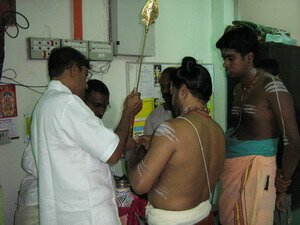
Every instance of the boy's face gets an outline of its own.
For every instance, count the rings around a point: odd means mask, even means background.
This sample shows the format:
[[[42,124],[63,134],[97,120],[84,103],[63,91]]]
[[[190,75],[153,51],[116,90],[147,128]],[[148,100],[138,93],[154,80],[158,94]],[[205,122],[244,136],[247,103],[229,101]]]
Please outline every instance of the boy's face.
[[[252,57],[250,57],[250,54],[252,53],[249,53],[244,56],[243,56],[235,50],[233,49],[225,48],[221,50],[221,54],[224,61],[223,66],[225,69],[228,75],[233,78],[238,77],[239,77],[243,74],[248,71],[249,65],[253,63],[252,61]]]
[[[92,91],[89,96],[85,96],[85,102],[88,107],[94,112],[97,117],[101,118],[103,117],[106,110],[109,105],[109,96],[107,96],[95,91]]]

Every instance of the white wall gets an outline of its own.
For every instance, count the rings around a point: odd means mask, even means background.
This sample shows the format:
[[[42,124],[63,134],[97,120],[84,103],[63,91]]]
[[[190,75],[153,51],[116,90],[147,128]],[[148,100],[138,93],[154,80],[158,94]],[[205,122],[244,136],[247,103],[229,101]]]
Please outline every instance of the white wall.
[[[164,0],[159,2],[160,13],[156,23],[156,56],[144,60],[150,62],[180,62],[184,56],[189,55],[194,57],[203,63],[215,63],[215,103],[216,119],[224,128],[225,124],[225,76],[221,64],[219,54],[214,45],[226,25],[230,24],[233,13],[233,0],[226,0],[226,7],[224,1],[216,0]],[[20,30],[19,36],[14,40],[6,36],[5,43],[6,56],[4,65],[4,69],[12,68],[18,73],[17,81],[30,85],[46,85],[48,81],[45,60],[28,60],[26,37],[46,37],[73,38],[72,16],[72,0],[25,0],[16,0],[17,11],[23,14],[28,18],[30,25],[28,30]],[[17,87],[18,129],[21,139],[13,140],[10,144],[0,145],[0,184],[3,188],[6,225],[12,224],[19,185],[24,173],[20,166],[21,157],[25,146],[23,141],[24,131],[24,113],[31,113],[34,106],[40,95],[22,87]],[[103,76],[96,74],[96,78],[101,79],[106,83],[111,92],[111,110],[104,118],[105,124],[114,129],[120,117],[122,104],[126,94],[125,62],[130,61],[137,61],[136,57],[115,57],[111,64],[109,72]],[[108,13],[107,0],[85,0],[83,4],[83,23],[84,39],[104,41],[108,41]],[[95,67],[104,66],[104,62],[99,62]],[[13,33],[15,28],[9,28],[9,32]],[[2,75],[10,76],[9,72]],[[25,22],[20,19],[20,23]],[[2,82],[7,81],[2,78]]]
[[[272,27],[279,28],[286,30],[291,33],[292,37],[297,40],[297,45],[300,46],[300,1],[298,0],[245,0],[235,0],[237,5],[237,19],[240,20],[250,21],[259,24]]]

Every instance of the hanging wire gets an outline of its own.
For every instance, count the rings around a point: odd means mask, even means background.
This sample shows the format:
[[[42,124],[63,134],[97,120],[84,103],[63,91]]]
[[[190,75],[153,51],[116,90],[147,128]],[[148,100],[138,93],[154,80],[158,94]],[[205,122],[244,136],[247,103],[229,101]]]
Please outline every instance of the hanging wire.
[[[7,35],[12,38],[16,38],[19,34],[20,29],[28,29],[30,25],[28,20],[26,16],[21,13],[14,10],[12,10],[12,5],[11,0],[9,0],[9,2],[10,10],[3,12],[1,16],[0,17],[0,21],[6,21],[6,24],[4,30]],[[9,26],[8,21],[7,22],[5,18],[9,18],[10,21],[14,26],[16,30],[16,34],[15,35],[9,34],[7,30]],[[24,19],[25,21],[25,25],[23,26],[19,23],[17,21],[17,15]]]
[[[92,73],[96,73],[102,75],[107,74],[111,66],[111,61],[109,61],[106,63],[97,70],[92,68],[91,70],[90,68],[90,72],[93,76],[94,74]]]
[[[18,86],[24,87],[27,88],[32,91],[40,94],[43,94],[43,92],[35,90],[34,88],[45,88],[48,86],[46,85],[27,85],[17,81],[16,78],[17,78],[17,74],[15,70],[11,69],[6,69],[2,71],[4,72],[2,73],[10,71],[15,75],[12,77],[10,77],[2,75],[2,79],[1,79],[0,84],[10,84],[8,85],[12,84]],[[13,82],[4,82],[1,80],[3,79],[7,79],[8,80]]]

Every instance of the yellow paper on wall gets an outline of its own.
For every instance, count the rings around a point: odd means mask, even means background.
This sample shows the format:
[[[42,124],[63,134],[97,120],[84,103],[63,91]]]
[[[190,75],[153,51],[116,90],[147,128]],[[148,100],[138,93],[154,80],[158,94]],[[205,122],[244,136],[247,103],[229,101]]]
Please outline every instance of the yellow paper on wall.
[[[214,114],[213,99],[213,95],[212,95],[208,103],[207,102],[207,106],[210,110],[210,115],[213,119]]]
[[[144,128],[146,120],[149,114],[153,111],[154,107],[154,99],[152,98],[142,99],[143,105],[142,109],[135,117],[133,127],[133,137],[141,135],[145,134],[144,133]]]

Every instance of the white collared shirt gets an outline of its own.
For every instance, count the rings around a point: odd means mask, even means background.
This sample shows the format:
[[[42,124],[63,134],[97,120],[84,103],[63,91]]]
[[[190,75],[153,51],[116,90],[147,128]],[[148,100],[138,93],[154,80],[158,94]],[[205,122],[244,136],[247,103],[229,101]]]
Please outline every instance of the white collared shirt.
[[[104,127],[102,121],[97,117],[93,113],[78,96],[72,94],[70,90],[59,81],[51,81],[46,91],[41,98],[34,109],[31,126],[32,143],[33,153],[35,157],[38,173],[39,189],[40,220],[42,225],[46,224],[53,225],[59,224],[64,225],[68,225],[107,224],[111,225],[120,224],[115,197],[114,181],[108,166],[105,162],[109,159],[114,152],[119,142],[118,136],[111,130]]]

